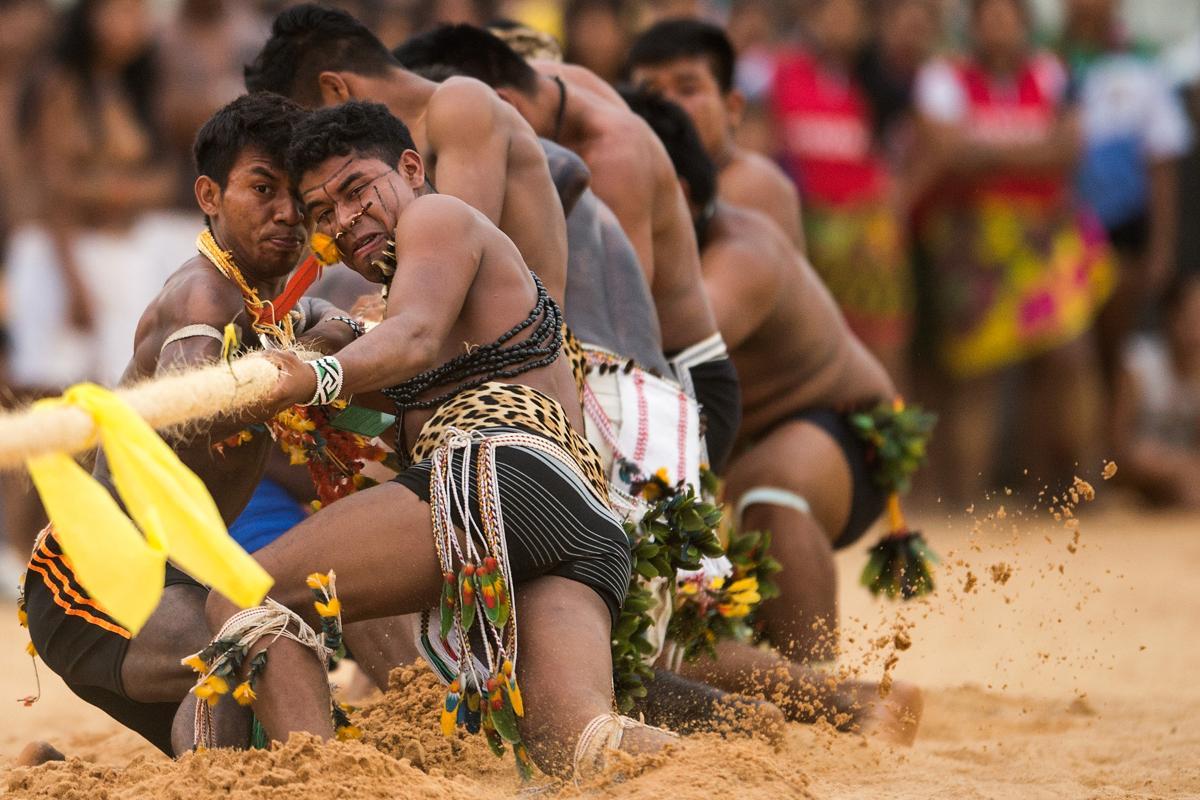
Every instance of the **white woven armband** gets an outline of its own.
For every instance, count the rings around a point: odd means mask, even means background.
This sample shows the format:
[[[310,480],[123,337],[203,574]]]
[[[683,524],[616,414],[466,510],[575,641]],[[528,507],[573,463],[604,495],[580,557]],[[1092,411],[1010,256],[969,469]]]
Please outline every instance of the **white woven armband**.
[[[338,398],[343,388],[344,375],[342,366],[337,358],[333,356],[326,356],[315,360],[307,362],[308,366],[313,369],[316,377],[316,388],[313,396],[305,405],[328,405]]]

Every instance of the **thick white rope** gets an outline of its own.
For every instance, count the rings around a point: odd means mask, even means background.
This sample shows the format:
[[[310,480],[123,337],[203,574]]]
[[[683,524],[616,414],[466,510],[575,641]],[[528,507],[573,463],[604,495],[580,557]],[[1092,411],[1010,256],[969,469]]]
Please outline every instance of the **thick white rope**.
[[[252,354],[233,361],[156,377],[115,391],[155,430],[165,431],[230,415],[260,402],[268,397],[278,378],[278,368],[265,358]],[[29,458],[51,453],[81,453],[96,447],[94,420],[82,409],[64,406],[55,408],[25,409],[0,414],[0,470],[21,469]],[[317,357],[313,353],[296,352],[303,359]]]

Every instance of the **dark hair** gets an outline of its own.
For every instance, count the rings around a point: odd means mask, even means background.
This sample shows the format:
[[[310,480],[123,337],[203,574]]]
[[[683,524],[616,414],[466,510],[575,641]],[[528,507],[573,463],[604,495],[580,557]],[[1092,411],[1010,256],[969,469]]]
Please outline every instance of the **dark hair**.
[[[245,149],[255,148],[281,168],[285,167],[287,153],[293,130],[305,113],[302,108],[290,100],[274,93],[258,92],[239,97],[222,108],[206,121],[197,134],[193,146],[193,159],[197,174],[209,177],[224,190],[234,164]]]
[[[628,62],[630,69],[643,65],[654,66],[685,58],[704,58],[708,61],[710,70],[722,93],[728,93],[733,87],[734,73],[736,58],[733,47],[725,33],[720,27],[704,21],[687,18],[665,20],[656,24],[637,37],[631,47]]]
[[[678,105],[656,94],[640,90],[621,89],[621,94],[632,110],[644,119],[665,146],[678,176],[687,182],[691,201],[697,206],[706,207],[716,198],[717,172],[715,164],[707,154],[688,114]]]
[[[432,66],[445,66],[453,68],[457,73],[475,78],[493,87],[511,87],[527,93],[535,91],[537,84],[537,74],[529,64],[502,40],[488,31],[466,24],[440,26],[428,32],[414,36],[394,50],[394,55],[401,65],[410,70],[426,69]]]
[[[270,37],[252,64],[244,66],[244,76],[248,92],[271,91],[288,97],[306,106],[319,105],[318,76],[325,71],[344,71],[364,75],[381,75],[398,64],[387,49],[370,30],[348,13],[312,4],[303,4],[284,10],[274,19]]]
[[[53,62],[60,66],[78,82],[87,123],[95,134],[100,134],[99,98],[95,81],[94,63],[98,47],[93,19],[96,9],[106,0],[80,0],[63,16],[61,31],[54,47]],[[118,81],[140,123],[148,134],[155,150],[162,145],[162,133],[156,103],[159,80],[159,67],[153,44],[148,43],[145,49],[122,69]],[[42,72],[34,76],[23,92],[18,113],[19,130],[26,134],[36,122],[35,118],[47,74]]]
[[[358,101],[352,101],[340,105],[322,109],[304,115],[294,130],[286,158],[287,167],[292,180],[297,184],[304,173],[332,157],[349,155],[353,153],[375,157],[394,166],[398,164],[405,150],[417,150],[407,126],[397,118],[382,104]]]

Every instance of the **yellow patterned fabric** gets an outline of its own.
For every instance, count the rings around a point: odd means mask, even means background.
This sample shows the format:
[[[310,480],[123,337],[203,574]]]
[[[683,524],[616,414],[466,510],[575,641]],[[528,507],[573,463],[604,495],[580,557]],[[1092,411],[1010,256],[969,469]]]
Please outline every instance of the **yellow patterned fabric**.
[[[941,206],[929,214],[921,227],[922,243],[932,269],[942,363],[958,379],[979,376],[1044,353],[1070,342],[1087,330],[1111,293],[1115,282],[1115,266],[1103,230],[1092,213],[1068,204],[987,195],[972,202]]]
[[[804,221],[809,259],[836,300],[853,332],[870,348],[893,347],[907,342],[913,325],[915,298],[913,279],[900,228],[887,204],[881,200],[838,206],[825,206],[815,203],[805,206]]]
[[[111,392],[92,384],[79,384],[57,398],[41,401],[34,408],[61,405],[78,407],[91,415],[116,488],[130,516],[126,516],[108,491],[66,454],[53,454],[31,458],[26,464],[54,527],[54,533],[81,586],[115,620],[135,635],[154,611],[161,596],[167,557],[182,569],[244,607],[258,605],[272,584],[270,576],[229,536],[216,505],[204,484],[127,404]]]

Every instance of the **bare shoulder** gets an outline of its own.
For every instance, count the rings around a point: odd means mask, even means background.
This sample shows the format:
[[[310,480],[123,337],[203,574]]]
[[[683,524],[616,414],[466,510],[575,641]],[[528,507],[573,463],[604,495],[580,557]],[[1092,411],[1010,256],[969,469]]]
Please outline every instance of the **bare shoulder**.
[[[641,187],[660,184],[668,177],[671,184],[675,182],[675,173],[666,150],[645,122],[631,112],[607,108],[603,113],[603,125],[599,127],[599,133],[588,145],[585,152],[587,164],[592,173],[592,184],[601,182],[618,183],[624,192],[636,194]]]
[[[791,247],[776,225],[766,215],[754,210],[721,204],[720,232],[704,250],[705,265],[736,271],[741,280],[773,288],[777,287],[791,265]]]
[[[491,126],[504,119],[504,115],[498,112],[503,111],[503,101],[489,86],[474,78],[456,76],[448,79],[437,86],[430,98],[427,109],[427,126],[443,134],[466,133],[477,129],[480,125]]]
[[[606,135],[606,140],[611,142],[610,152],[623,169],[640,174],[642,183],[646,175],[651,175],[657,192],[665,191],[672,196],[679,190],[678,177],[667,149],[646,121],[632,111],[613,109],[609,115],[613,122]]]
[[[740,151],[735,159],[726,169],[730,188],[742,194],[757,194],[763,201],[772,202],[782,199],[798,204],[798,192],[793,182],[775,162],[760,154],[750,151]]]
[[[186,262],[168,278],[155,302],[159,319],[180,325],[198,324],[225,325],[245,308],[240,292],[232,282],[222,276],[203,256],[197,255]]]
[[[402,250],[417,243],[439,243],[443,246],[453,246],[484,224],[486,218],[468,204],[450,195],[433,193],[416,198],[403,210],[397,222],[397,238],[403,242],[398,249]]]
[[[191,325],[206,325],[221,330],[245,311],[242,298],[236,286],[219,274],[204,257],[197,255],[183,264],[166,281],[159,293],[143,313],[136,330],[135,343],[138,348],[152,341],[164,339],[179,329]]]

